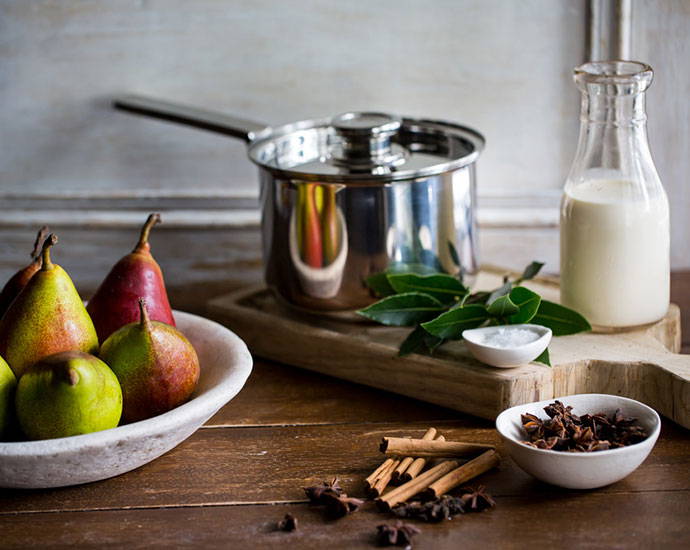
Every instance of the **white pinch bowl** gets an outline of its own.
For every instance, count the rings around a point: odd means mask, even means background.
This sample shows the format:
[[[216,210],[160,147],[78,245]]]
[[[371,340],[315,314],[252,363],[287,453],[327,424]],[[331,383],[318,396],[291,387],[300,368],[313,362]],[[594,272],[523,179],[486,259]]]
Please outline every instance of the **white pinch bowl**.
[[[661,424],[660,417],[653,408],[632,399],[608,394],[577,394],[513,407],[502,412],[496,419],[496,427],[510,456],[524,471],[541,480],[556,486],[572,489],[592,489],[612,484],[624,478],[634,471],[649,455],[659,436]],[[592,452],[566,452],[534,448],[523,443],[528,437],[522,428],[521,415],[529,413],[541,418],[548,418],[543,409],[556,399],[566,406],[572,406],[574,415],[592,414],[603,412],[610,416],[619,408],[625,416],[636,418],[649,434],[647,438],[641,442],[621,448]]]
[[[199,357],[201,369],[199,382],[191,400],[166,413],[141,421],[102,431],[70,437],[37,441],[0,443],[0,488],[47,488],[81,484],[113,477],[139,467],[166,453],[191,435],[242,389],[252,369],[252,358],[244,342],[230,330],[214,322],[192,314],[175,311],[176,324],[194,346]]]
[[[475,358],[488,365],[501,368],[511,368],[529,363],[541,355],[548,346],[552,337],[552,330],[541,325],[527,324],[492,326],[465,330],[462,334],[466,346]],[[482,342],[485,336],[500,329],[506,328],[520,328],[532,330],[540,335],[538,339],[526,344],[510,348],[506,348],[488,345]]]

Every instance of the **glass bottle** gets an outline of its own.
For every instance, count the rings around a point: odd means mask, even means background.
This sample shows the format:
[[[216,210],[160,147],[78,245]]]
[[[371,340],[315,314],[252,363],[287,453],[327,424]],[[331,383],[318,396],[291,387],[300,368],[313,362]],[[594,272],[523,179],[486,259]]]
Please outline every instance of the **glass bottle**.
[[[669,303],[670,281],[670,237],[668,200],[651,157],[646,134],[645,92],[651,83],[653,75],[651,67],[642,63],[627,61],[589,62],[574,69],[574,81],[582,93],[580,135],[576,154],[565,185],[560,214],[561,274],[561,302],[585,316],[596,329],[602,330],[642,325],[659,320],[666,314]]]

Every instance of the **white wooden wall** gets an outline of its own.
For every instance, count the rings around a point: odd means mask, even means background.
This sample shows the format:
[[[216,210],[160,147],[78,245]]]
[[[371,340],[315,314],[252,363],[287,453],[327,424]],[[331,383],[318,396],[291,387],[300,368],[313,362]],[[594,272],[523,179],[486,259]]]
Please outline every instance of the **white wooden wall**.
[[[671,207],[672,245],[672,266],[690,268],[690,0],[634,0],[633,5],[633,56],[650,64],[655,70],[654,81],[648,92],[648,129],[652,154],[661,178],[669,195]]]
[[[479,164],[480,215],[485,260],[496,262],[518,249],[517,264],[537,256],[557,265],[557,207],[561,186],[574,152],[578,123],[578,95],[571,81],[571,68],[585,59],[586,0],[281,0],[0,0],[0,198],[3,208],[0,227],[26,231],[44,220],[63,227],[99,227],[104,231],[138,224],[142,216],[131,209],[164,209],[171,227],[229,228],[256,224],[256,175],[239,141],[112,111],[109,101],[117,93],[134,92],[216,109],[271,123],[333,114],[350,109],[374,109],[460,121],[485,133],[488,147]],[[657,77],[649,95],[650,135],[659,170],[673,200],[673,267],[690,267],[690,248],[685,243],[690,196],[685,179],[690,170],[689,116],[690,78],[690,3],[686,0],[633,1],[633,55],[655,66]],[[0,246],[0,252],[21,258],[25,254]],[[92,231],[85,239],[104,235]]]
[[[532,196],[547,189],[554,197],[570,159],[576,138],[577,94],[570,80],[570,69],[584,58],[585,1],[419,0],[136,0],[1,0],[0,63],[0,126],[4,142],[0,150],[0,174],[3,192],[45,196],[138,196],[253,197],[257,195],[254,169],[246,160],[243,145],[225,138],[112,112],[108,99],[121,92],[136,92],[212,108],[275,124],[358,109],[373,109],[459,121],[481,130],[489,142],[481,163],[481,193],[486,196]]]

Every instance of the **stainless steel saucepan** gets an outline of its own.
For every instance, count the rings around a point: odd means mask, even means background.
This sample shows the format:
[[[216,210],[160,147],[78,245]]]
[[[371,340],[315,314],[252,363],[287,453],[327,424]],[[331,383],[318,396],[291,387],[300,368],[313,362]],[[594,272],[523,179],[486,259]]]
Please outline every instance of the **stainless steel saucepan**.
[[[329,119],[304,120],[276,128],[217,113],[136,96],[127,96],[114,101],[119,109],[244,139],[248,144],[248,157],[259,167],[265,283],[291,305],[314,311],[348,311],[367,305],[375,299],[366,284],[367,277],[387,270],[438,271],[470,277],[478,270],[475,215],[475,163],[484,145],[484,137],[470,128],[443,121],[407,118],[372,112],[348,112]]]

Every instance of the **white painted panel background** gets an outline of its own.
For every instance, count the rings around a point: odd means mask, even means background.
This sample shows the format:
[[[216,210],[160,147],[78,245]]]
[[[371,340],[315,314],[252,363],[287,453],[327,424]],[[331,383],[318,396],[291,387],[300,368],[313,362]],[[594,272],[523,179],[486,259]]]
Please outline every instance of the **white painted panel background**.
[[[281,123],[354,109],[373,109],[460,121],[484,132],[489,144],[480,165],[481,195],[531,195],[548,190],[546,202],[553,205],[576,140],[577,94],[570,81],[570,71],[584,56],[585,3],[544,0],[377,0],[63,0],[1,0],[0,39],[0,182],[4,194],[113,196],[120,194],[202,196],[256,196],[255,173],[245,158],[243,145],[221,137],[112,112],[107,99],[120,92],[136,92],[221,110],[270,123]]]
[[[578,95],[571,81],[571,68],[584,59],[585,0],[346,0],[0,0],[0,201],[30,210],[7,212],[0,219],[0,227],[35,223],[30,203],[17,198],[56,197],[70,200],[50,203],[76,209],[85,207],[73,197],[103,197],[106,207],[121,208],[131,196],[150,199],[141,208],[156,208],[171,197],[208,197],[215,206],[219,197],[239,208],[251,207],[257,194],[254,169],[246,159],[243,145],[230,139],[111,111],[109,100],[115,93],[136,92],[221,110],[272,123],[332,114],[349,109],[375,109],[454,120],[476,127],[485,134],[489,145],[479,164],[480,218],[496,225],[548,225],[533,242],[529,232],[503,231],[500,246],[509,247],[513,233],[525,257],[554,257],[557,253],[557,202],[574,151],[578,122]],[[688,175],[690,171],[690,0],[633,0],[633,55],[656,68],[656,80],[649,93],[650,139],[657,166],[672,200],[673,267],[690,267],[690,229]],[[249,211],[236,218],[210,212],[199,223],[225,226],[257,219]],[[115,227],[137,223],[113,213],[108,218],[91,211],[75,221],[89,225],[96,218]],[[65,211],[55,222],[62,223],[73,214]]]
[[[663,183],[669,195],[671,208],[672,250],[672,267],[690,267],[690,0],[635,0],[633,4],[633,56],[649,63],[655,70],[654,81],[647,94],[649,139],[653,157]]]

